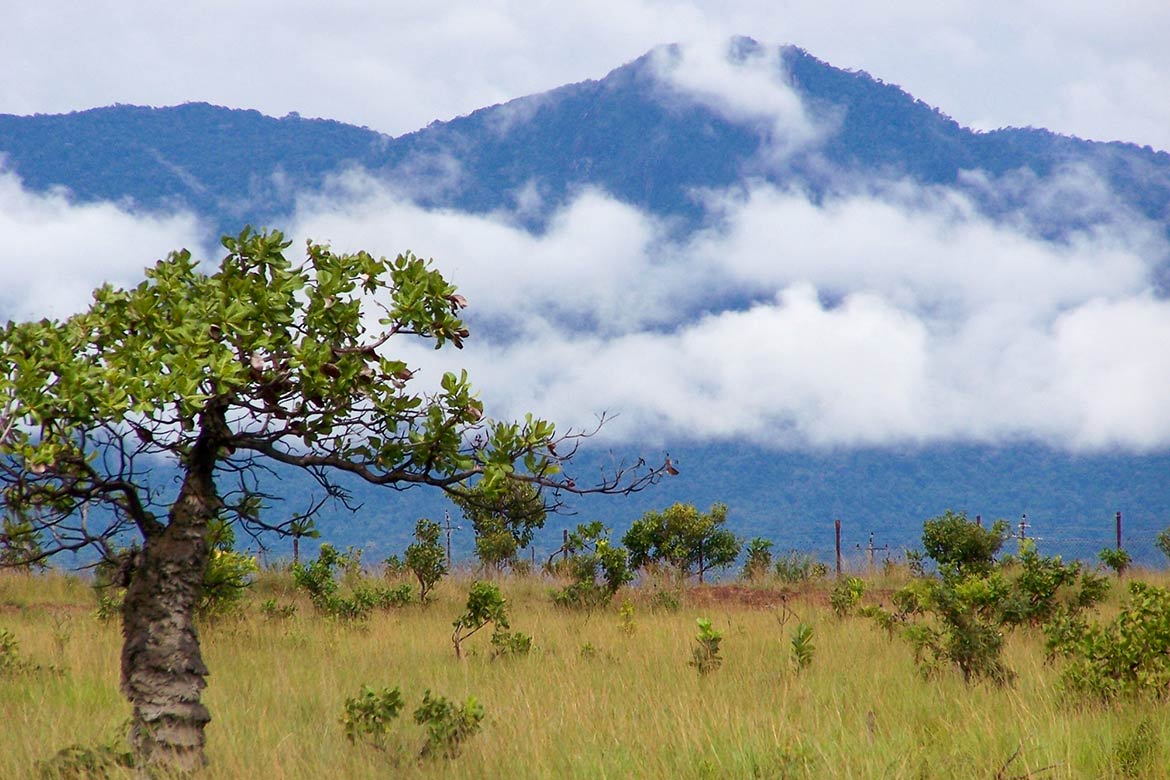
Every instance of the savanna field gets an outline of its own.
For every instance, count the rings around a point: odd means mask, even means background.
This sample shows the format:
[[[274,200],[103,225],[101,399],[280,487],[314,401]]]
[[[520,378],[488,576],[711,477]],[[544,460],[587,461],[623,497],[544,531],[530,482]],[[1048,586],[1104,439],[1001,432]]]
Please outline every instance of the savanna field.
[[[924,678],[910,641],[859,612],[867,605],[891,607],[893,594],[911,580],[904,566],[863,575],[864,591],[857,604],[833,603],[834,577],[786,583],[774,576],[680,589],[653,578],[620,590],[609,605],[588,611],[555,606],[549,593],[559,583],[547,576],[502,576],[492,580],[505,598],[509,629],[532,638],[529,652],[500,652],[487,629],[463,639],[463,660],[453,652],[452,624],[466,609],[473,576],[458,573],[439,582],[430,603],[372,609],[366,619],[348,620],[322,615],[285,569],[260,571],[235,608],[200,624],[205,659],[211,671],[203,698],[211,710],[205,778],[547,778],[1170,778],[1170,728],[1164,691],[1109,698],[1073,691],[1061,676],[1069,661],[1047,656],[1043,631],[1026,624],[1004,631],[1003,662],[1015,677],[1002,686],[976,677],[969,684],[952,664]],[[100,619],[92,582],[72,574],[0,572],[0,778],[37,778],[56,765],[62,777],[133,777],[112,758],[124,752],[129,707],[118,692],[120,633],[117,617]],[[459,706],[482,706],[482,721],[450,749],[425,750],[429,731],[412,717],[428,692]],[[364,687],[400,690],[401,711],[381,728],[358,728],[346,738],[346,700],[360,700]],[[1164,572],[1132,571],[1087,613],[1090,623],[1110,620],[1130,601],[1126,580],[1170,585]],[[711,621],[716,661],[700,674],[699,618]],[[94,775],[69,767],[62,750],[71,747],[74,764],[99,763]]]

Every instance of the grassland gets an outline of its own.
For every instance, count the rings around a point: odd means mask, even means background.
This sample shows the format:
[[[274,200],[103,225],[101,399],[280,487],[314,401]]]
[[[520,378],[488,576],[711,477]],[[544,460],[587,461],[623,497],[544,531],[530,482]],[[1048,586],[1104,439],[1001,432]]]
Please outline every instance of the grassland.
[[[366,625],[347,625],[316,616],[283,576],[266,573],[252,589],[239,616],[210,622],[202,630],[205,658],[212,671],[204,698],[215,718],[208,728],[208,780],[247,778],[302,780],[365,778],[860,778],[1170,778],[1170,723],[1164,702],[1134,702],[1115,707],[1072,701],[1061,693],[1058,667],[1045,660],[1042,635],[1020,630],[1009,636],[1007,659],[1019,675],[1014,687],[966,686],[957,674],[926,682],[915,668],[909,647],[860,617],[838,619],[827,606],[824,587],[810,587],[781,603],[775,591],[700,590],[686,594],[678,611],[652,609],[648,588],[618,595],[634,603],[634,631],[623,631],[616,607],[590,614],[558,610],[548,600],[549,583],[536,578],[501,580],[515,628],[533,636],[536,647],[528,657],[491,659],[486,635],[473,637],[471,657],[457,662],[450,643],[451,623],[465,599],[467,580],[444,580],[432,605],[377,612]],[[26,576],[0,573],[0,625],[19,640],[19,657],[42,668],[0,675],[0,779],[36,777],[38,762],[69,745],[117,744],[129,711],[118,692],[119,624],[95,617],[95,601],[86,581],[58,574]],[[416,759],[424,734],[409,716],[427,689],[460,701],[473,694],[487,710],[484,727],[455,759]],[[385,752],[346,742],[339,719],[345,699],[365,685],[400,687],[408,705]],[[703,677],[688,665],[699,616],[710,618],[724,637],[722,668]],[[792,665],[789,638],[798,620],[811,624],[816,651],[811,667],[798,673]],[[266,598],[299,605],[295,617],[266,620],[258,606]]]

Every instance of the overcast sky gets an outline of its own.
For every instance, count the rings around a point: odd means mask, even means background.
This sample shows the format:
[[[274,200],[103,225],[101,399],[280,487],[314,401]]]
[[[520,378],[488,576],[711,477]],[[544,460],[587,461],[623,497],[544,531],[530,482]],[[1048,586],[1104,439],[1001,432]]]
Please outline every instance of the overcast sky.
[[[488,105],[584,79],[597,78],[659,44],[744,34],[766,43],[798,45],[838,67],[860,69],[900,86],[966,124],[980,129],[1032,125],[1099,140],[1127,140],[1170,151],[1170,4],[1163,0],[1121,0],[1112,4],[1079,0],[1021,0],[1006,7],[968,0],[895,0],[881,3],[829,0],[810,2],[607,0],[552,2],[462,0],[293,2],[268,0],[208,0],[190,3],[147,3],[132,1],[0,0],[1,113],[63,112],[117,103],[167,105],[195,100],[282,116],[291,111],[354,123],[396,135]]]
[[[682,439],[735,439],[780,446],[899,445],[941,441],[1039,441],[1070,450],[1170,448],[1170,303],[1154,293],[1154,270],[1170,261],[1165,229],[1134,214],[1092,171],[1068,167],[1046,182],[1018,173],[965,172],[966,183],[990,193],[1024,193],[1010,219],[992,223],[958,191],[923,187],[892,177],[849,183],[822,203],[764,184],[701,194],[719,219],[693,235],[678,237],[659,219],[598,191],[585,192],[555,215],[540,237],[522,230],[517,215],[426,211],[358,170],[337,177],[323,193],[301,195],[286,232],[390,256],[407,247],[437,262],[469,298],[474,337],[461,354],[401,347],[428,382],[450,367],[467,367],[492,412],[505,418],[533,411],[566,425],[587,426],[598,412],[620,413],[608,436],[664,446]],[[733,66],[723,56],[724,34],[745,33],[767,43],[794,42],[838,66],[869,70],[973,126],[1034,125],[1097,139],[1126,139],[1170,150],[1170,6],[1164,0],[1103,9],[1095,4],[1023,2],[990,20],[975,3],[818,3],[816,12],[787,4],[675,4],[631,0],[587,4],[331,3],[327,13],[294,3],[222,2],[138,11],[128,3],[16,3],[8,1],[0,31],[0,112],[58,112],[119,102],[160,105],[192,100],[338,119],[397,134],[492,103],[603,74],[664,41],[687,41],[678,58],[657,57],[658,74],[681,100],[702,103],[735,119],[766,120],[774,159],[820,143],[832,128],[818,126],[764,55]],[[103,280],[132,285],[146,265],[177,246],[214,258],[206,227],[188,214],[140,216],[117,204],[74,205],[64,193],[34,194],[0,170],[0,319],[67,315]],[[1059,244],[1040,240],[1035,226],[1074,215],[1086,227]],[[535,185],[522,206],[540,205]]]

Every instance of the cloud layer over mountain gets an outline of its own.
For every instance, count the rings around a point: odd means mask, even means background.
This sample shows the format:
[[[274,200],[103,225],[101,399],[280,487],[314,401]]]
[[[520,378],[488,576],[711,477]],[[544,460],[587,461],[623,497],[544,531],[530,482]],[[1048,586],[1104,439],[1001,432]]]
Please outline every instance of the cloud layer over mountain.
[[[1031,439],[1073,448],[1153,448],[1170,444],[1170,357],[1160,345],[1170,328],[1170,304],[1151,293],[1150,270],[1166,253],[1155,229],[1132,219],[1095,225],[1058,244],[1038,238],[1024,225],[993,224],[955,192],[921,190],[905,183],[837,196],[816,206],[801,194],[760,185],[745,193],[708,193],[720,203],[720,223],[679,243],[655,219],[596,192],[584,193],[538,237],[510,224],[509,215],[482,217],[422,210],[360,178],[337,185],[358,199],[303,199],[295,221],[296,232],[332,241],[339,250],[370,246],[389,254],[394,236],[405,236],[414,252],[435,257],[474,304],[469,317],[479,336],[458,360],[470,369],[491,408],[506,416],[529,410],[583,427],[600,411],[620,412],[609,433],[659,442],[682,438],[735,438],[786,446]],[[435,375],[452,357],[419,350],[414,357]]]
[[[62,318],[85,307],[93,289],[104,281],[123,286],[140,282],[142,268],[181,246],[205,256],[206,229],[191,215],[145,216],[113,203],[73,204],[64,192],[37,194],[26,191],[17,177],[4,172],[0,165],[0,235],[4,236],[0,255],[0,320],[49,317]]]
[[[416,180],[391,187],[361,170],[338,174],[321,193],[300,195],[289,228],[296,251],[306,235],[345,251],[362,248],[388,256],[408,248],[437,262],[470,300],[469,321],[475,335],[463,353],[403,347],[410,360],[426,369],[420,381],[436,382],[443,369],[467,367],[494,415],[508,418],[529,411],[586,429],[602,411],[618,415],[607,435],[661,445],[680,440],[730,439],[784,447],[1032,440],[1070,449],[1150,449],[1170,447],[1170,355],[1163,346],[1170,327],[1170,302],[1155,294],[1154,273],[1170,259],[1164,228],[1130,212],[1090,170],[1070,166],[1043,180],[1024,174],[965,173],[966,192],[911,183],[893,174],[844,180],[814,197],[798,189],[748,181],[732,189],[695,192],[710,216],[703,229],[680,236],[674,225],[596,190],[581,191],[536,234],[522,227],[527,211],[540,208],[539,182],[528,183],[515,211],[478,215],[419,207],[404,193],[421,191]],[[189,216],[143,217],[110,204],[75,206],[60,194],[31,195],[11,176],[0,177],[0,221],[10,239],[0,269],[9,283],[0,295],[0,316],[61,315],[84,304],[84,292],[103,281],[134,282],[138,268],[178,246],[198,248],[202,233]],[[733,63],[701,46],[656,53],[663,93],[760,127],[773,158],[814,149],[833,127],[814,120],[765,54]],[[1002,201],[995,221],[973,197]],[[459,182],[457,160],[441,166],[453,187]],[[415,178],[433,186],[432,166],[420,163]],[[1073,225],[1051,240],[1051,224]]]

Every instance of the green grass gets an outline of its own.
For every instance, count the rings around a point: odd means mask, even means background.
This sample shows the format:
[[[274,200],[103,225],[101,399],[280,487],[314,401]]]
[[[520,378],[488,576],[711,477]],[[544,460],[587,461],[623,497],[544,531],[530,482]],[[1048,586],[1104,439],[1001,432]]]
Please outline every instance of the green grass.
[[[908,645],[883,633],[863,618],[835,619],[821,587],[788,598],[793,615],[782,626],[776,609],[722,603],[687,604],[676,612],[650,610],[648,591],[621,594],[609,610],[589,615],[556,610],[549,602],[547,581],[504,579],[514,629],[533,635],[536,646],[529,657],[492,660],[486,630],[469,641],[473,655],[459,663],[450,645],[451,622],[461,609],[468,582],[443,582],[432,605],[376,614],[365,627],[344,626],[316,616],[303,600],[296,618],[265,621],[258,610],[262,598],[294,599],[278,577],[266,573],[240,618],[219,620],[201,628],[205,657],[211,671],[204,699],[211,710],[206,778],[342,779],[393,776],[420,778],[958,778],[1170,778],[1170,723],[1163,703],[1136,702],[1114,707],[1069,702],[1058,689],[1059,669],[1044,660],[1042,635],[1024,630],[1009,637],[1008,662],[1019,674],[1015,687],[965,686],[957,674],[925,682],[913,664]],[[70,744],[97,746],[115,741],[130,711],[118,692],[119,629],[116,622],[99,623],[93,615],[94,600],[82,582],[57,575],[26,577],[0,574],[0,626],[18,637],[21,657],[43,668],[0,677],[0,778],[36,777],[36,763]],[[487,709],[484,727],[455,760],[417,760],[424,733],[409,717],[427,689],[459,701],[473,694]],[[339,719],[345,699],[365,685],[400,686],[408,705],[392,730],[397,757],[345,741]],[[700,615],[723,634],[723,667],[702,678],[688,664]],[[812,625],[815,654],[811,667],[798,673],[791,662],[790,636],[799,620]],[[622,632],[617,605],[627,596],[635,602],[635,632]]]

